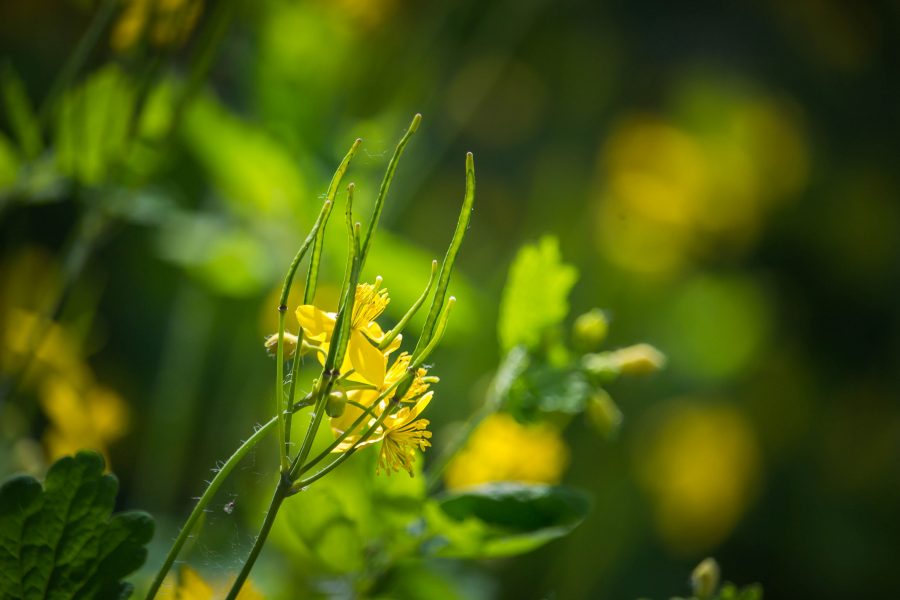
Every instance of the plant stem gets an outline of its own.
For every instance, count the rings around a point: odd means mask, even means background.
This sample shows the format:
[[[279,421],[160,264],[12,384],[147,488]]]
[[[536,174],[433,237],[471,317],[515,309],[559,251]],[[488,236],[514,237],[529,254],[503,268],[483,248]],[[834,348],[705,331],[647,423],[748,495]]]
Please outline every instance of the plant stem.
[[[412,355],[414,361],[432,339],[439,315],[443,308],[446,295],[453,267],[467,230],[472,212],[475,196],[475,183],[474,158],[470,151],[466,157],[466,185],[463,203],[452,239],[441,265],[437,286],[426,321]]]
[[[274,493],[261,529],[242,568],[225,600],[235,600],[249,575],[264,545],[282,503],[287,496],[290,489],[290,481],[283,474]]]
[[[275,403],[275,415],[278,425],[278,433],[280,472],[285,473],[289,467],[286,442],[286,418],[284,414],[284,392],[283,388],[284,382],[283,372],[284,364],[284,338],[286,305],[283,303],[278,306],[279,325],[278,340],[276,354],[276,378],[274,399]],[[299,339],[298,345],[294,355],[299,359]]]
[[[194,526],[222,484],[242,458],[274,427],[278,419],[274,417],[261,427],[237,449],[234,453],[219,470],[207,488],[201,496],[179,533],[164,562],[153,581],[145,599],[151,600],[157,593],[180,550],[190,535]]]

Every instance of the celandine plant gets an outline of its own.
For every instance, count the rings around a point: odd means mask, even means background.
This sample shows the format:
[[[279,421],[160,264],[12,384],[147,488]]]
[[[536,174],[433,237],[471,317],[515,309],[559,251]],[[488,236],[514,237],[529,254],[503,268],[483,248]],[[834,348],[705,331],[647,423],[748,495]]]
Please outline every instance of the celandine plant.
[[[424,364],[443,336],[455,298],[446,296],[452,271],[469,222],[475,195],[474,161],[471,153],[467,154],[465,195],[456,228],[436,279],[437,263],[433,261],[431,276],[422,294],[392,331],[384,332],[376,321],[390,301],[379,277],[373,284],[359,281],[400,155],[422,118],[416,115],[390,160],[365,233],[353,213],[354,183],[347,186],[345,215],[348,255],[337,313],[326,312],[315,306],[315,293],[326,227],[345,173],[362,140],[356,140],[338,168],[330,184],[320,213],[286,273],[278,307],[279,329],[266,343],[275,350],[276,364],[273,417],[242,444],[218,472],[187,519],[147,593],[147,600],[155,597],[181,549],[207,505],[241,458],[273,429],[277,432],[280,472],[261,530],[226,598],[235,599],[253,568],[283,503],[332,472],[356,452],[381,441],[378,469],[386,472],[404,470],[411,474],[417,451],[430,447],[428,421],[419,417],[433,397],[429,387],[437,379],[428,375]],[[309,255],[303,304],[294,311],[300,326],[296,335],[286,332],[287,301],[299,265]],[[431,295],[431,303],[422,333],[412,351],[401,351],[403,329]],[[308,392],[299,392],[296,384],[304,355],[314,354],[319,364],[319,374]],[[309,421],[296,454],[292,450],[294,414],[310,409]],[[335,436],[333,443],[312,457],[313,440],[326,418]],[[289,385],[285,386],[285,362],[291,358]]]

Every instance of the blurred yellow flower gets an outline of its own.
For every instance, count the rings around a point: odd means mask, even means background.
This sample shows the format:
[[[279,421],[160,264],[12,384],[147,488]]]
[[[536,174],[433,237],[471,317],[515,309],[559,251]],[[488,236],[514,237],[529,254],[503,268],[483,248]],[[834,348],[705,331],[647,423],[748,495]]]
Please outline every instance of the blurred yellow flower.
[[[740,520],[753,497],[760,466],[759,448],[752,427],[743,414],[733,407],[677,404],[670,407],[656,427],[644,432],[646,437],[636,444],[639,482],[651,496],[658,532],[670,548],[677,552],[692,553],[709,549],[727,536]]]
[[[602,253],[622,268],[649,275],[667,275],[683,271],[694,261],[726,252],[740,253],[755,241],[767,215],[778,203],[797,195],[808,179],[808,151],[800,119],[790,105],[758,93],[725,91],[734,88],[714,79],[686,79],[674,92],[671,109],[664,115],[639,114],[626,117],[617,124],[604,145],[599,162],[600,180],[597,242]]]
[[[113,27],[110,43],[113,49],[122,52],[134,47],[140,40],[146,30],[149,35],[149,39],[152,44],[158,46],[176,45],[184,42],[193,29],[202,11],[203,5],[202,0],[129,0]]]
[[[85,448],[93,449],[103,453],[109,466],[108,446],[126,433],[129,419],[127,407],[121,397],[109,389],[93,385],[82,391],[70,382],[60,377],[49,377],[42,385],[40,391],[40,403],[49,421],[49,426],[45,432],[43,438],[47,453],[51,461]]]
[[[376,347],[385,334],[375,320],[384,310],[389,302],[388,290],[380,288],[380,279],[374,284],[359,284],[355,292],[355,300],[351,318],[350,337],[344,362],[340,370],[345,373],[352,369],[356,372],[350,377],[355,380],[367,382],[377,386],[384,381],[386,372],[386,356],[398,348],[401,342],[401,336],[397,337],[384,352]],[[312,344],[318,344],[326,354],[330,345],[336,319],[336,313],[324,311],[313,305],[302,305],[296,309],[296,316],[303,330],[304,337]]]
[[[223,588],[218,590],[219,594],[193,569],[184,565],[179,571],[177,584],[172,581],[173,577],[169,576],[156,597],[160,600],[211,600],[215,597],[221,597],[225,592],[225,586],[219,586]],[[264,600],[264,596],[253,586],[252,581],[248,580],[237,595],[238,600]]]
[[[87,447],[101,452],[110,466],[108,447],[124,435],[128,429],[129,413],[127,405],[117,393],[98,384],[82,353],[78,338],[67,328],[42,316],[42,312],[48,310],[46,297],[55,297],[59,289],[59,275],[50,259],[37,250],[28,249],[0,267],[0,279],[6,283],[0,291],[0,372],[9,377],[21,378],[21,389],[35,394],[48,422],[42,439],[46,455],[51,461]],[[31,448],[24,439],[21,448]]]
[[[445,482],[449,490],[491,482],[508,481],[543,483],[559,483],[569,460],[569,451],[557,428],[546,424],[523,425],[506,413],[497,413],[486,418],[472,434],[466,446],[451,462],[445,474]]]
[[[75,343],[63,328],[57,324],[48,322],[32,312],[12,307],[3,316],[3,331],[0,335],[0,370],[9,373],[15,373],[29,365],[27,373],[29,385],[35,380],[34,373],[47,371],[80,385],[90,380],[91,376],[90,369],[80,357]],[[29,356],[32,363],[28,365]]]

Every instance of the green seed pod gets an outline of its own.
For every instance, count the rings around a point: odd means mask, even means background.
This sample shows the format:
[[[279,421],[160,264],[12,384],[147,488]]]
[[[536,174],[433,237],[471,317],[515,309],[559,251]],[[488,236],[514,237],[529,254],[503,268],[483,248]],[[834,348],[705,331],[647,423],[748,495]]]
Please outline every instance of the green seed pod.
[[[576,349],[582,352],[588,352],[596,350],[602,343],[606,339],[609,325],[607,317],[600,309],[595,308],[577,317],[573,326],[573,343]]]
[[[325,408],[326,413],[329,417],[334,418],[340,417],[344,412],[347,402],[347,397],[346,393],[340,390],[335,390],[330,393],[327,400]]]

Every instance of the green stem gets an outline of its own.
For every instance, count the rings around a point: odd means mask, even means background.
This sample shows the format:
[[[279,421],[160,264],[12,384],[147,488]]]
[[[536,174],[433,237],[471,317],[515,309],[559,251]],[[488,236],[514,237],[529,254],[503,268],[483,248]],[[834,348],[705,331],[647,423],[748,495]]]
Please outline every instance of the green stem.
[[[401,139],[396,148],[389,162],[377,196],[373,212],[362,246],[361,265],[364,265],[372,239],[382,211],[385,199],[396,170],[399,159],[409,140],[416,131],[421,121],[421,114],[416,114],[406,132]]]
[[[282,477],[274,493],[268,509],[261,529],[241,570],[227,595],[225,600],[235,600],[249,575],[264,545],[282,503],[288,495],[289,483],[287,479]]]
[[[378,345],[379,350],[385,350],[403,330],[422,305],[431,291],[437,266],[437,260],[432,260],[431,271],[428,282],[424,291],[396,326],[386,334]]]
[[[284,417],[285,421],[285,440],[284,451],[286,457],[290,452],[292,418],[294,411],[294,402],[296,391],[296,386],[299,375],[299,369],[301,362],[301,350],[304,331],[300,326],[297,336],[297,343],[291,369],[291,380],[287,403],[287,410]]]
[[[475,197],[475,179],[473,154],[469,152],[466,157],[466,183],[464,199],[456,229],[441,266],[437,288],[424,326],[413,353],[414,360],[419,354],[421,350],[430,342],[440,313],[443,307],[454,263],[466,233],[470,219]]]
[[[151,585],[145,600],[152,600],[158,592],[167,574],[171,568],[181,548],[189,537],[194,526],[225,480],[241,460],[275,425],[278,420],[277,417],[273,417],[242,444],[218,471],[200,498],[183,526]]]

